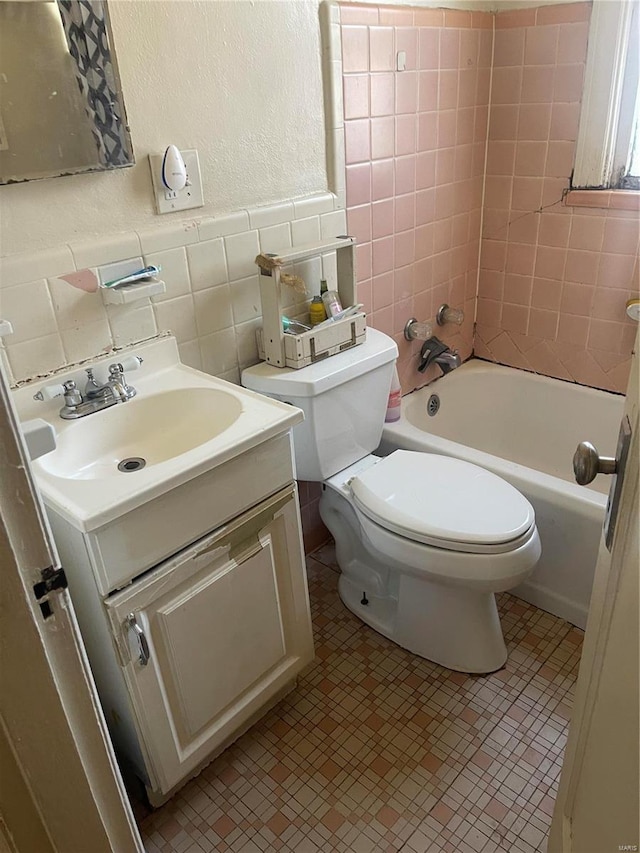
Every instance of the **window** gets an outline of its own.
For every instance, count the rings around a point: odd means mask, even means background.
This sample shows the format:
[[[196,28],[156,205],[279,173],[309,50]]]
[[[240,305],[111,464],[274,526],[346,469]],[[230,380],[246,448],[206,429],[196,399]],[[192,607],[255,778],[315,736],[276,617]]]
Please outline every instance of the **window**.
[[[633,123],[633,127],[629,149],[628,165],[622,178],[622,186],[625,188],[640,189],[640,75],[638,75],[637,87],[635,105],[635,113]]]
[[[640,71],[638,59],[640,50],[640,0],[594,0],[589,36],[584,93],[572,186],[576,188],[640,189]]]

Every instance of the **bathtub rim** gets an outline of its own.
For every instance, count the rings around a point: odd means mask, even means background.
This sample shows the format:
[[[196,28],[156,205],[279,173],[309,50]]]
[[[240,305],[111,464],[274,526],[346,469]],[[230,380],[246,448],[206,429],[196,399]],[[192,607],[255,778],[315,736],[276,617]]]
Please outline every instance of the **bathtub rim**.
[[[403,400],[420,391],[424,391],[434,386],[442,380],[450,379],[462,373],[480,372],[491,373],[525,373],[530,380],[542,385],[560,383],[581,391],[589,396],[598,396],[603,394],[618,398],[625,399],[625,393],[606,389],[597,388],[564,378],[548,376],[523,367],[516,367],[495,362],[472,354],[469,358],[464,361],[459,367],[449,373],[438,376],[424,385],[412,390],[403,396]]]
[[[470,374],[504,374],[525,373],[528,380],[542,386],[559,383],[569,385],[592,398],[597,398],[604,394],[624,401],[624,394],[582,385],[566,380],[546,376],[519,368],[502,365],[472,356],[453,372],[439,377],[425,385],[410,392],[402,397],[401,416],[397,422],[385,423],[378,453],[384,448],[382,455],[388,455],[394,447],[389,437],[399,435],[409,441],[413,439],[412,433],[427,435],[429,444],[434,446],[431,450],[412,445],[406,449],[437,453],[458,458],[468,459],[469,453],[475,457],[471,461],[499,475],[505,471],[520,480],[533,481],[538,487],[550,489],[554,494],[568,494],[574,499],[588,506],[605,507],[608,498],[609,486],[601,492],[585,487],[566,479],[476,448],[466,444],[434,434],[411,423],[406,415],[406,409],[419,397],[425,396],[425,402],[431,394],[436,393],[439,382],[453,379],[461,370],[466,377]],[[604,487],[606,475],[598,475]],[[500,465],[495,465],[491,460],[497,460]],[[496,469],[503,465],[502,471]],[[415,439],[414,444],[420,443]]]
[[[385,425],[377,455],[385,455],[399,448],[420,452],[439,453],[472,462],[504,478],[520,491],[536,506],[540,502],[549,524],[549,506],[554,519],[558,513],[568,512],[568,525],[577,515],[586,521],[597,525],[602,547],[602,527],[608,495],[536,469],[434,434],[409,422],[406,415],[407,406],[422,402],[423,409],[430,394],[437,390],[439,379],[403,397],[400,421]],[[512,594],[584,630],[588,612],[588,598],[581,593],[575,596],[566,582],[557,585],[551,574],[539,579],[533,576],[523,584],[511,590]],[[508,371],[511,375],[519,369],[473,359],[457,369],[476,375]],[[624,396],[579,385],[581,391],[600,399],[602,394],[610,395],[622,408]],[[544,385],[561,381],[527,372],[527,380]],[[426,411],[421,417],[424,427],[429,426]],[[572,573],[576,571],[575,565],[569,561]]]
[[[570,498],[585,506],[601,512],[607,504],[608,495],[594,491],[522,464],[513,462],[501,457],[427,432],[429,448],[420,445],[420,439],[411,433],[421,433],[420,428],[409,423],[402,415],[400,420],[391,424],[385,424],[380,445],[377,452],[381,455],[387,455],[396,449],[405,449],[420,452],[430,452],[463,459],[503,477],[507,475],[520,483],[530,484],[537,489],[551,491],[554,495]],[[404,443],[400,444],[395,441],[396,437],[400,437]]]

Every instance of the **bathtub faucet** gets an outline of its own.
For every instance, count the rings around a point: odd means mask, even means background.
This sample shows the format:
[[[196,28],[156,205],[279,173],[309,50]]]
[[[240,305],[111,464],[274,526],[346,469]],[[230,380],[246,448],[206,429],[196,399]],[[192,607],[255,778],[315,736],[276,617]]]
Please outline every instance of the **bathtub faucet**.
[[[423,372],[433,363],[438,364],[445,375],[461,365],[461,359],[457,351],[448,349],[449,347],[434,336],[424,342],[420,354],[420,363],[418,367],[418,372]]]

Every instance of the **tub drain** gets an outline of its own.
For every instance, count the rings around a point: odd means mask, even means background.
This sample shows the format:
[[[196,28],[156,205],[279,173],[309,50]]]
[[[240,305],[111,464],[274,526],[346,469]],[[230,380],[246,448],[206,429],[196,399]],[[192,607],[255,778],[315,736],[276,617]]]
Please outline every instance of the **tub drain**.
[[[432,394],[429,398],[427,404],[427,411],[428,415],[432,417],[436,415],[440,407],[440,397],[436,394]]]
[[[122,472],[127,473],[141,470],[146,464],[146,460],[141,457],[130,457],[121,461],[117,466],[118,470]]]

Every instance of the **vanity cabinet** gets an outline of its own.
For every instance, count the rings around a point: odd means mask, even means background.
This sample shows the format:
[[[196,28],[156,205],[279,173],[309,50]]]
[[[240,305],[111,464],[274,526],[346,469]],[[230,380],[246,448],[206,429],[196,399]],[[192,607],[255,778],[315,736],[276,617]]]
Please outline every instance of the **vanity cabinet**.
[[[145,783],[151,803],[159,805],[294,686],[297,674],[313,659],[313,645],[296,484],[293,471],[291,436],[289,432],[271,439],[108,524],[90,532],[79,531],[49,507],[48,512],[109,728],[122,765],[129,765]]]
[[[161,789],[166,792],[226,740],[267,701],[291,681],[311,654],[307,615],[295,606],[305,598],[303,573],[296,541],[298,536],[295,492],[291,486],[146,574],[141,580],[106,600],[106,608],[139,727]]]

